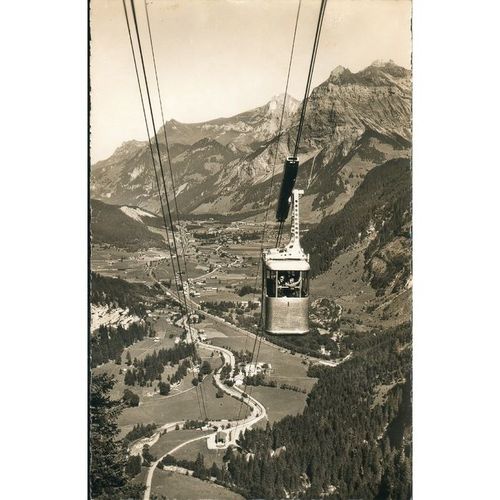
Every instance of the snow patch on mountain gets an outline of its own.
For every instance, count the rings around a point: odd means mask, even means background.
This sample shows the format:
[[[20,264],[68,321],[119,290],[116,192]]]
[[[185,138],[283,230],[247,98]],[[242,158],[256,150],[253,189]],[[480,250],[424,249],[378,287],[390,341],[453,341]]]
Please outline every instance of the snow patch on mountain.
[[[155,215],[145,211],[139,208],[134,208],[126,206],[124,206],[120,207],[120,209],[123,213],[134,220],[138,222],[143,222],[142,217],[156,217]]]
[[[186,182],[177,188],[176,192],[176,196],[177,196],[184,191],[188,184],[187,182]]]
[[[131,181],[135,180],[139,175],[141,175],[144,170],[144,165],[141,165],[136,167],[129,173],[130,179]]]

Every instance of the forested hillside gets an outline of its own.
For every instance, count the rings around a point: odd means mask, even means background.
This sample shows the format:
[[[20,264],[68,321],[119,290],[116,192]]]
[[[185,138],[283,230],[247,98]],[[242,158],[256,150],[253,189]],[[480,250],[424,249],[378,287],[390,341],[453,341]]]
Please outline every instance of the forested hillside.
[[[91,283],[90,300],[92,304],[99,305],[109,305],[126,309],[140,317],[145,315],[147,306],[158,301],[155,291],[147,285],[139,283],[134,283],[118,278],[107,277],[91,271]]]
[[[328,270],[336,258],[355,245],[364,243],[366,248],[362,254],[364,259],[364,279],[381,294],[388,292],[397,292],[407,284],[411,271],[411,171],[410,160],[406,158],[398,158],[386,162],[372,169],[367,175],[355,193],[342,210],[335,214],[326,217],[303,237],[303,246],[310,255],[313,276],[318,275]]]
[[[250,430],[240,442],[241,448],[229,454],[228,469],[231,483],[244,490],[247,497],[269,499],[291,497],[344,499],[348,498],[411,499],[411,473],[412,449],[410,428],[411,422],[411,331],[408,324],[393,330],[364,337],[363,346],[352,358],[336,368],[316,366],[310,369],[310,375],[320,379],[307,398],[307,406],[302,415],[287,417],[263,430]]]
[[[161,247],[164,243],[163,237],[159,234],[150,231],[145,223],[135,219],[125,213],[119,206],[109,205],[101,201],[92,199],[91,202],[91,237],[93,243],[104,243],[132,250],[146,249],[153,247]],[[157,225],[156,220],[148,220],[147,222],[152,225]]]

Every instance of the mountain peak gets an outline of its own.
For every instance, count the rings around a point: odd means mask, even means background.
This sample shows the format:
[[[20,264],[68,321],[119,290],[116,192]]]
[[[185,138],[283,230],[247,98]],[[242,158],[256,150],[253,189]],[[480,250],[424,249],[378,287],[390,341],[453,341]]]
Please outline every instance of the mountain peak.
[[[141,148],[144,144],[144,142],[143,141],[133,140],[127,140],[129,141],[125,141],[114,151],[113,155],[127,155],[132,153],[136,151]]]
[[[273,96],[267,104],[269,112],[273,113],[281,109],[283,105],[285,98],[285,94],[281,92],[281,94]],[[300,101],[296,99],[292,96],[290,94],[286,94],[286,110],[288,113],[292,113],[299,107]]]
[[[330,74],[330,79],[334,79],[338,77],[343,74],[346,70],[346,68],[340,65],[338,65],[338,66],[334,68]]]
[[[377,59],[370,64],[371,67],[377,67],[382,68],[387,66],[391,66],[395,65],[394,61],[391,59],[388,61],[380,60],[382,59]]]
[[[370,72],[375,73],[380,71],[387,74],[397,78],[403,78],[408,76],[411,72],[407,69],[397,64],[391,59],[387,61],[380,60],[376,60],[369,66],[359,73],[365,73]]]

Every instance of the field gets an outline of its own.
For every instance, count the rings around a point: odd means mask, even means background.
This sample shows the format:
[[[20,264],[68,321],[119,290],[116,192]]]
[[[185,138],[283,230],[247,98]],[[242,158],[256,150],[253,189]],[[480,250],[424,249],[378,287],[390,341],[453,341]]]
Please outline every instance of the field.
[[[156,470],[152,480],[151,496],[155,495],[161,498],[163,496],[169,500],[188,500],[203,499],[238,500],[243,499],[243,497],[225,488],[212,483],[188,476],[173,472],[160,470]]]
[[[171,450],[183,442],[202,435],[208,435],[211,431],[203,432],[198,430],[191,429],[185,430],[171,431],[162,435],[154,445],[149,449],[152,455],[158,458],[166,454]],[[206,440],[201,440],[202,443],[206,446]],[[179,458],[177,454],[173,455]],[[193,458],[197,458],[195,454]],[[196,444],[196,442],[191,444]]]
[[[292,415],[302,412],[305,406],[306,397],[316,382],[316,378],[307,377],[308,362],[306,357],[297,354],[293,355],[275,345],[262,342],[258,358],[259,362],[271,364],[271,372],[267,379],[276,381],[278,387],[248,386],[247,392],[263,403],[266,408],[269,420],[273,422],[282,418],[287,415]],[[208,318],[201,323],[199,327],[204,328],[211,343],[218,346],[227,347],[235,351],[247,350],[251,352],[253,348],[254,338],[245,335],[228,326]],[[279,388],[282,383],[298,387],[306,391],[306,393]]]
[[[136,357],[140,359],[144,358],[147,354],[151,354],[155,350],[173,348],[175,344],[174,341],[176,336],[180,336],[182,330],[174,325],[166,323],[166,322],[163,318],[156,321],[154,326],[155,330],[155,334],[160,340],[155,342],[153,338],[146,338],[126,348],[122,357],[122,362],[125,362],[126,351],[129,351],[132,360]],[[172,339],[169,335],[173,335]]]
[[[219,466],[223,466],[223,457],[227,450],[209,450],[207,447],[207,440],[200,440],[189,444],[180,449],[173,454],[174,457],[179,460],[195,460],[198,454],[201,453],[204,457],[205,466],[210,467],[214,461]]]
[[[151,249],[146,251],[134,252],[129,252],[123,249],[113,247],[109,248],[99,245],[93,245],[92,250],[92,260],[91,269],[96,272],[102,275],[122,278],[132,282],[150,283],[151,281],[146,271],[145,266],[148,261],[155,260],[167,257],[168,253],[163,250]]]
[[[192,386],[185,391],[172,396],[156,396],[145,402],[138,407],[126,408],[120,416],[118,422],[120,426],[129,426],[139,423],[149,423],[153,422],[160,424],[190,419],[200,419],[200,412],[197,397],[197,391]],[[204,398],[209,419],[213,420],[224,419],[231,415],[236,415],[239,409],[240,402],[226,395],[220,399],[215,397],[216,389],[212,383],[212,376],[208,375],[203,382]],[[188,375],[186,379],[191,380],[192,376]],[[245,414],[244,410],[241,414]]]
[[[154,339],[149,337],[137,342],[126,348],[122,354],[122,365],[117,365],[114,361],[110,361],[92,370],[92,374],[96,374],[106,373],[114,375],[117,382],[111,393],[112,399],[120,399],[125,389],[127,388],[138,394],[143,402],[155,397],[160,398],[153,387],[141,387],[137,385],[134,387],[129,387],[124,384],[125,370],[127,369],[126,360],[126,353],[129,352],[132,360],[135,358],[140,359],[162,348],[168,349],[174,347],[174,338],[170,338],[170,335],[178,336],[182,330],[175,326],[167,323],[164,319],[159,319],[155,324],[155,332],[160,341],[154,341]],[[188,383],[183,382],[177,387],[172,389],[172,395],[193,386],[190,384],[191,376]],[[176,371],[176,367],[165,366],[164,379],[168,374],[172,374]]]
[[[307,394],[299,392],[283,389],[261,386],[248,386],[247,392],[263,404],[267,412],[268,420],[272,423],[288,415],[294,415],[302,412],[306,405]],[[317,379],[309,379],[313,385]]]
[[[287,384],[297,386],[309,392],[316,379],[307,377],[308,362],[305,356],[297,354],[293,355],[278,346],[263,341],[260,348],[258,362],[266,363],[271,365],[271,373],[268,379],[275,380],[279,384]],[[234,351],[240,351],[247,350],[252,352],[254,343],[254,337],[250,337],[242,333],[235,330],[229,326],[214,321],[208,318],[200,324],[200,327],[205,329],[211,332],[211,343],[216,346],[225,347],[229,348]],[[215,337],[213,332],[219,330],[225,336]]]

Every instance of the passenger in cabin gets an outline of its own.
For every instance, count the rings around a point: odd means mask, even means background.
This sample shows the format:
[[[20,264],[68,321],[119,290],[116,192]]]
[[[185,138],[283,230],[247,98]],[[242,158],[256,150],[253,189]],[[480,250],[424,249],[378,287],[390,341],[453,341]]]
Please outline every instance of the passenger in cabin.
[[[278,297],[285,297],[296,298],[300,297],[300,286],[302,281],[299,271],[280,271],[278,278]]]
[[[293,273],[290,277],[287,284],[288,295],[286,296],[291,297],[298,298],[300,295],[300,286],[301,282],[300,273]],[[296,275],[294,278],[294,274]],[[297,281],[294,280],[297,279]]]
[[[301,297],[308,297],[309,295],[309,280],[308,275],[310,274],[306,271],[307,272],[302,272],[301,278],[302,284],[301,289],[302,287],[301,293]]]
[[[278,274],[278,286],[277,295],[278,297],[282,297],[286,296],[286,283],[285,272],[280,271]]]

